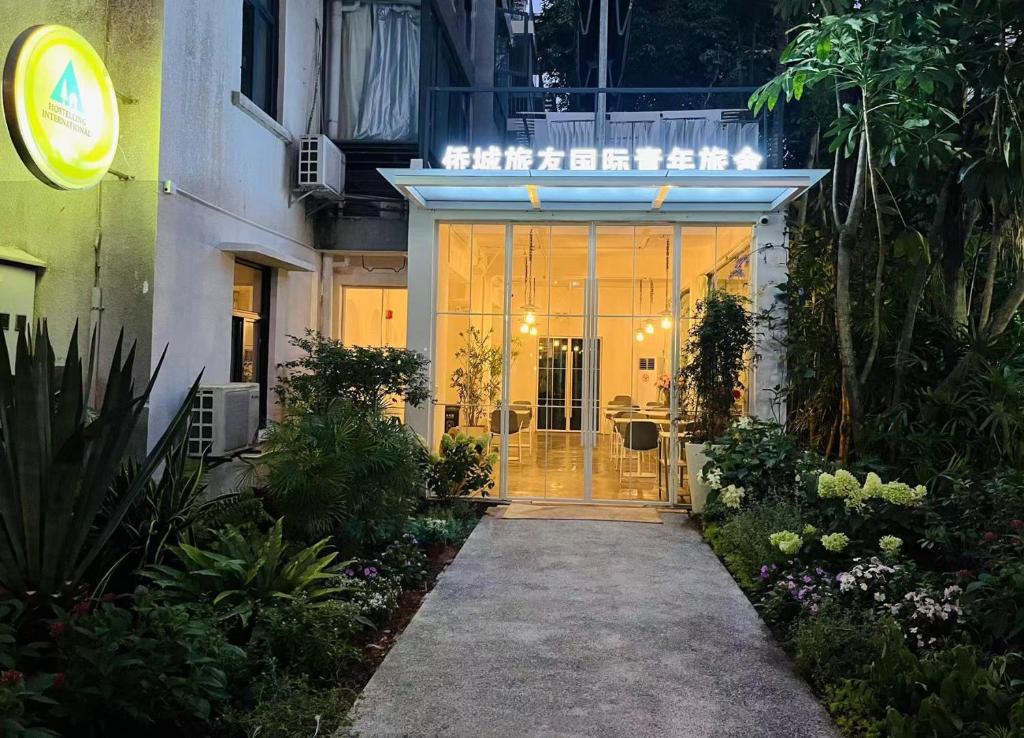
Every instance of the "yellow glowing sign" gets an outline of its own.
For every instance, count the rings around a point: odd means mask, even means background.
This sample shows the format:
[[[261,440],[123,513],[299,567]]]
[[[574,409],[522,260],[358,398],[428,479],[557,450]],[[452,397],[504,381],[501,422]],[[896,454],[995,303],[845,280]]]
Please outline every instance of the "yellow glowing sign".
[[[85,38],[67,27],[56,25],[39,25],[27,29],[16,39],[7,56],[3,78],[3,103],[6,122],[15,146],[26,166],[43,182],[58,189],[74,190],[92,187],[102,179],[112,163],[118,141],[118,109],[113,85],[101,58]]]

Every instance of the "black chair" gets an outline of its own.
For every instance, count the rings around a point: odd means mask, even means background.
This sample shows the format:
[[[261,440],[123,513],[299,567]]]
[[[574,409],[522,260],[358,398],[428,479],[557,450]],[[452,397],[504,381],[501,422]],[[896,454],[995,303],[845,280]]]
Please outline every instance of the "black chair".
[[[622,432],[622,439],[623,449],[636,452],[637,458],[636,476],[641,476],[641,459],[643,453],[653,451],[657,452],[659,447],[659,429],[657,424],[649,420],[631,419],[625,423]],[[620,485],[624,471],[624,464],[620,462],[619,473]]]
[[[516,411],[510,410],[508,414],[508,429],[510,444],[514,435],[517,445],[518,455],[514,457],[509,456],[508,461],[518,460],[522,458],[522,428],[519,415]],[[497,439],[500,444],[501,432],[501,417],[502,413],[501,409],[496,409],[492,411],[490,418],[490,428],[492,435],[492,439]]]

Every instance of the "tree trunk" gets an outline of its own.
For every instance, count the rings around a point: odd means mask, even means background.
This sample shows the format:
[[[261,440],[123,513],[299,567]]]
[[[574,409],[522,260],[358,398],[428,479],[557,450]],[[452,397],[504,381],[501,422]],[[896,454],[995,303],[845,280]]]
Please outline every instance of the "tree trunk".
[[[868,380],[876,358],[880,340],[881,306],[884,271],[887,247],[884,239],[882,217],[877,188],[865,99],[863,106],[864,134],[868,180],[875,217],[878,245],[872,307],[872,336],[869,351],[860,376],[860,382],[863,386]]]
[[[855,428],[862,416],[863,408],[853,337],[853,320],[850,287],[852,264],[852,254],[864,205],[864,191],[866,148],[866,138],[862,135],[860,139],[850,206],[837,239],[836,286],[836,320],[840,358],[844,385],[849,406],[849,413]]]
[[[950,170],[939,192],[931,225],[927,238],[928,253],[923,255],[912,277],[894,361],[893,391],[890,406],[896,406],[901,400],[906,368],[912,345],[917,315],[931,272],[932,266],[941,250],[939,243],[942,225],[951,190],[956,176],[955,171]]]

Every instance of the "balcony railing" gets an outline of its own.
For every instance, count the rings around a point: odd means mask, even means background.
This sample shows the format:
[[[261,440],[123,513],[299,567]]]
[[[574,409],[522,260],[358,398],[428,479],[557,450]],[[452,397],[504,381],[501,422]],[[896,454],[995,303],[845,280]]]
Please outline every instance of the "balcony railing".
[[[782,107],[753,116],[746,104],[755,87],[544,88],[528,87],[478,88],[456,87],[431,87],[427,91],[422,112],[420,150],[427,166],[438,167],[448,145],[518,147],[532,148],[615,147],[632,151],[641,146],[657,146],[667,151],[676,146],[695,148],[716,145],[732,150],[748,145],[764,155],[766,167],[783,167],[783,124]],[[605,93],[605,121],[600,126],[595,115],[601,92]]]

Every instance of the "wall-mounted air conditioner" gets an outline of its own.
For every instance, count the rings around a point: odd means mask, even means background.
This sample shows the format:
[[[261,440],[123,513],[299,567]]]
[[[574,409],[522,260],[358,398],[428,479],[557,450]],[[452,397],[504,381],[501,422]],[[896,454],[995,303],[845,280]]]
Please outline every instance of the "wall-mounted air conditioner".
[[[660,401],[661,396],[657,386],[657,381],[661,374],[665,373],[664,360],[659,357],[639,357],[637,360],[635,386],[636,388],[634,402],[643,408],[648,403]]]
[[[321,134],[301,135],[298,140],[296,189],[315,197],[327,199],[339,199],[344,189],[345,173],[345,155],[326,135]]]
[[[259,427],[260,391],[259,385],[254,383],[230,383],[217,385],[202,385],[195,396],[192,408],[188,444],[189,456],[227,457],[245,450],[254,445]]]

